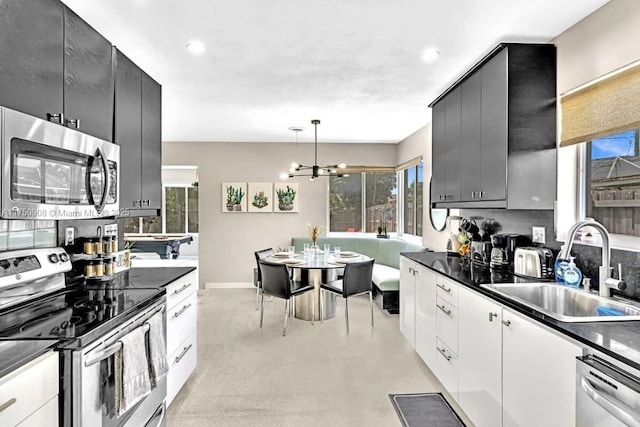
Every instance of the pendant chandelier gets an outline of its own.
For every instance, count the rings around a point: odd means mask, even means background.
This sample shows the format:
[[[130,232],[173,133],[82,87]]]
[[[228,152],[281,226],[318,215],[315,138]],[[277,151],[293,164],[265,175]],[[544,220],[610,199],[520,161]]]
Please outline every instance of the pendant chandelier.
[[[299,163],[292,163],[288,174],[282,174],[282,178],[308,177],[312,181],[321,176],[335,176],[339,177],[348,176],[348,174],[343,172],[346,167],[345,163],[323,166],[318,166],[317,161],[318,144],[317,137],[317,127],[320,122],[320,120],[315,119],[310,122],[314,125],[315,138],[314,139],[314,164],[311,166],[304,165]],[[302,131],[302,128],[291,128],[291,130],[298,132]]]

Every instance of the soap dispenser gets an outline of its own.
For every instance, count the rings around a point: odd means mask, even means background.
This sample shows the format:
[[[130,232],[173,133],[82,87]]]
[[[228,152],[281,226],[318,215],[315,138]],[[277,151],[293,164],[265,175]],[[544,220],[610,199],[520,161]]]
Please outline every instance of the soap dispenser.
[[[582,273],[577,267],[574,262],[575,257],[569,257],[569,262],[568,267],[564,270],[563,279],[565,284],[574,288],[578,288],[582,280]]]

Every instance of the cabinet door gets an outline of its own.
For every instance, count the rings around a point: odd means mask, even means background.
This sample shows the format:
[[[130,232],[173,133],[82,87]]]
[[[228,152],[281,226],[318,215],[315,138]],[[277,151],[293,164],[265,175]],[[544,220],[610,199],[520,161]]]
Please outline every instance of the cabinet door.
[[[446,96],[445,154],[444,159],[446,198],[446,202],[454,202],[460,200],[460,165],[461,143],[461,91],[459,87]]]
[[[115,98],[115,123],[114,142],[120,146],[120,208],[125,209],[137,208],[141,199],[140,185],[141,165],[141,70],[128,58],[116,49]]]
[[[64,95],[65,125],[79,129],[83,132],[108,141],[112,141],[113,137],[114,86],[112,64],[112,47],[109,41],[102,36],[72,11],[64,7]]]
[[[0,105],[48,120],[48,114],[63,114],[63,12],[61,3],[57,0],[0,0]]]
[[[581,354],[581,348],[569,341],[509,310],[503,308],[503,423],[504,427],[515,426],[521,427],[558,426],[574,426],[576,405],[575,400],[575,358]]]
[[[481,118],[482,114],[481,95],[481,86],[482,80],[480,72],[476,72],[461,84],[461,141],[460,164],[459,172],[461,177],[461,188],[460,195],[461,201],[474,201],[480,198],[482,189],[481,182],[481,159],[483,155],[481,147]]]
[[[482,104],[481,131],[481,149],[482,153],[480,170],[481,174],[480,179],[482,187],[482,200],[506,200],[507,171],[508,111],[507,68],[507,49],[504,49],[484,65],[481,70],[482,82],[481,100]]]
[[[416,264],[405,257],[400,257],[400,278],[399,301],[399,312],[400,330],[414,349],[415,347],[415,278]]]
[[[146,73],[142,72],[142,144],[141,185],[142,207],[146,209],[160,209],[162,197],[161,168],[162,161],[161,156],[162,147],[161,142],[161,86],[150,77]]]
[[[502,307],[498,304],[473,292],[460,287],[459,292],[459,355],[458,359],[459,379],[459,404],[465,412],[477,427],[500,427],[502,423]]]
[[[442,202],[446,191],[445,185],[446,175],[445,162],[446,142],[445,137],[446,115],[446,101],[442,100],[432,107],[432,171],[431,196],[431,203],[435,203]]]
[[[416,266],[418,273],[415,282],[415,347],[417,352],[429,368],[433,369],[435,357],[437,356],[435,352],[436,332],[436,273],[428,269],[421,266]]]

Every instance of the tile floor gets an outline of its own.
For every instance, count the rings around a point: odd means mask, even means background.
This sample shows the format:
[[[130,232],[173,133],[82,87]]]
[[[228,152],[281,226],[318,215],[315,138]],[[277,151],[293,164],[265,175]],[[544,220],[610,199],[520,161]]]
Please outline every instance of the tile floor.
[[[398,330],[398,316],[387,314],[374,305],[375,326],[371,327],[368,298],[350,298],[350,336],[346,335],[342,298],[338,299],[338,315],[322,324],[290,319],[286,338],[281,335],[284,306],[284,300],[265,301],[264,328],[258,328],[259,312],[255,310],[255,291],[251,289],[213,289],[200,291],[198,303],[198,367],[169,408],[167,426],[172,427],[207,426],[385,426],[402,426],[391,404],[388,394],[440,391],[441,386]]]

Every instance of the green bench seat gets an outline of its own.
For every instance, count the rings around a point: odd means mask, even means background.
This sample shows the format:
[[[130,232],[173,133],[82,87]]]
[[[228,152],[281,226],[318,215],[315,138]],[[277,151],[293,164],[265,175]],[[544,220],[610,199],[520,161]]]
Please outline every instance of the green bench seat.
[[[382,239],[367,237],[320,237],[317,242],[318,246],[322,248],[324,244],[330,244],[332,249],[337,246],[346,251],[351,251],[363,254],[375,259],[372,278],[375,300],[382,308],[392,313],[398,313],[399,305],[399,283],[400,279],[399,262],[401,252],[417,252],[426,251],[424,247],[395,238]],[[292,237],[291,242],[297,251],[301,251],[305,243],[311,243],[310,237]]]

